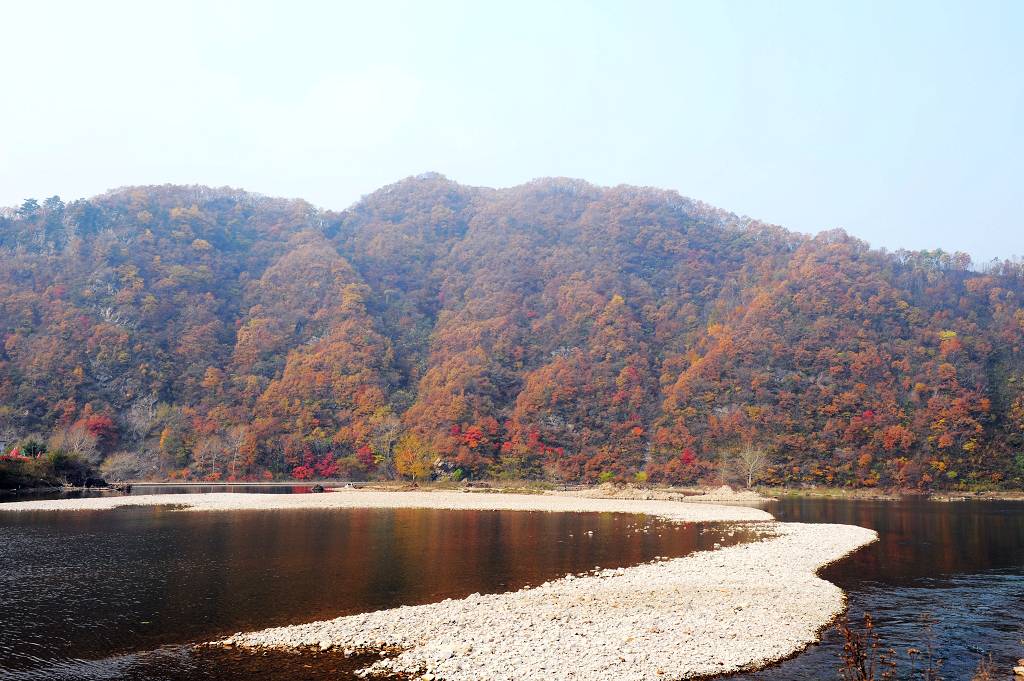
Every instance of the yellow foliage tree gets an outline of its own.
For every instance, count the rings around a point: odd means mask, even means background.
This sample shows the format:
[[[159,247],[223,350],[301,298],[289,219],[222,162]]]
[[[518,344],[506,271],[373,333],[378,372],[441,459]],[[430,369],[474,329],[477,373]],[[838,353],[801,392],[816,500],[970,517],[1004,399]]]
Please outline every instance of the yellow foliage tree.
[[[398,442],[394,449],[395,468],[400,475],[407,475],[414,481],[418,479],[427,477],[430,473],[437,457],[435,452],[415,433],[410,432],[403,436]]]

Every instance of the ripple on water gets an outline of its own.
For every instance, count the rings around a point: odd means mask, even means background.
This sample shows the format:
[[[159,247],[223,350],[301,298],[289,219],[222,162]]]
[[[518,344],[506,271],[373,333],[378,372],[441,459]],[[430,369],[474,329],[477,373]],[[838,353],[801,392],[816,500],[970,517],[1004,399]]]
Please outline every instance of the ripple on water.
[[[378,658],[374,655],[360,655],[347,658],[339,652],[304,651],[300,654],[277,651],[254,652],[178,645],[92,660],[70,659],[51,661],[47,665],[29,669],[0,671],[0,681],[249,681],[256,678],[262,681],[342,681],[358,679],[355,672]]]
[[[878,530],[880,541],[823,572],[823,576],[848,591],[850,620],[858,623],[866,612],[871,614],[883,644],[898,651],[904,672],[908,669],[907,647],[922,648],[929,634],[921,616],[929,614],[933,649],[943,659],[942,676],[947,679],[969,679],[983,656],[991,655],[998,669],[1005,673],[1024,653],[1024,511],[1024,504],[1009,502],[939,503],[915,500],[896,502],[812,499],[788,499],[772,507],[773,512],[786,521],[851,523]],[[843,641],[835,629],[826,632],[821,644],[779,666],[733,678],[763,681],[812,681],[836,677]]]

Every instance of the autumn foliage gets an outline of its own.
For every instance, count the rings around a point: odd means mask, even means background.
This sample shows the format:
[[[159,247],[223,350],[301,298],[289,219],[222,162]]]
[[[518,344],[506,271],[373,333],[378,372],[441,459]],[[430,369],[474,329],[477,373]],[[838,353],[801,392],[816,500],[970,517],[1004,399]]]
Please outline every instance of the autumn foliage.
[[[341,213],[227,189],[171,186],[130,188],[66,205],[56,197],[0,213],[0,432],[7,450],[31,435],[85,436],[99,457],[137,455],[140,474],[225,480],[261,477],[492,476],[579,481],[645,478],[657,483],[689,483],[722,475],[722,456],[754,445],[770,454],[761,482],[918,487],[1021,483],[1024,476],[1024,266],[1007,260],[976,269],[962,253],[877,251],[839,231],[808,237],[727,213],[664,191],[632,187],[598,188],[576,180],[551,179],[503,190],[465,187],[432,173],[383,188]]]

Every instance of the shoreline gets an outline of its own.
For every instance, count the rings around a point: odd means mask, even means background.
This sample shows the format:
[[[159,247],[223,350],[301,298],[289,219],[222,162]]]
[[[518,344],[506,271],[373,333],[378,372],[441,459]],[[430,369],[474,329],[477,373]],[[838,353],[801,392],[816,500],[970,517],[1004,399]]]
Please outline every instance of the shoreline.
[[[923,500],[946,503],[966,501],[1001,501],[1024,502],[1024,490],[935,490],[927,493],[869,488],[823,487],[756,487],[751,490],[737,489],[734,496],[719,496],[720,486],[682,486],[678,487],[638,486],[632,483],[611,485],[619,491],[608,491],[608,483],[579,486],[556,486],[486,482],[469,485],[425,482],[419,484],[418,491],[441,492],[474,492],[478,493],[568,495],[587,497],[649,500],[654,499],[697,502],[706,495],[706,502],[726,504],[760,502],[784,499],[835,499],[869,501]],[[355,489],[388,492],[410,490],[405,483],[393,481],[342,481],[328,480],[234,481],[136,481],[112,484],[106,487],[82,487],[42,486],[0,489],[0,498],[69,492],[80,493],[119,494],[118,486],[126,484],[144,488],[182,487],[186,488],[217,487],[311,487],[318,484],[330,490]],[[764,495],[759,498],[737,498],[745,494]]]
[[[630,680],[699,678],[762,668],[790,657],[819,640],[819,634],[845,609],[846,595],[836,586],[816,576],[819,569],[878,539],[874,531],[847,525],[779,523],[766,511],[750,507],[660,500],[609,499],[551,494],[520,495],[498,493],[479,494],[448,490],[399,492],[343,489],[332,493],[304,495],[244,494],[234,493],[149,495],[15,502],[0,505],[0,512],[102,510],[136,506],[169,506],[182,511],[389,508],[641,513],[674,522],[733,522],[758,528],[769,536],[746,544],[582,576],[568,575],[536,587],[415,606],[406,606],[334,619],[237,634],[212,644],[259,650],[338,649],[350,653],[398,651],[394,656],[382,657],[365,669],[364,674],[422,674],[451,681],[534,679],[619,679]]]
[[[168,506],[184,512],[208,512],[240,510],[336,509],[355,508],[417,508],[447,510],[496,510],[562,512],[611,512],[640,513],[678,522],[767,522],[775,520],[769,513],[753,507],[727,506],[720,503],[686,503],[662,500],[636,500],[580,497],[557,494],[537,494],[477,493],[470,491],[389,491],[339,488],[320,494],[273,494],[225,492],[84,497],[80,498],[7,502],[0,504],[0,512],[43,512],[98,511],[129,507]]]

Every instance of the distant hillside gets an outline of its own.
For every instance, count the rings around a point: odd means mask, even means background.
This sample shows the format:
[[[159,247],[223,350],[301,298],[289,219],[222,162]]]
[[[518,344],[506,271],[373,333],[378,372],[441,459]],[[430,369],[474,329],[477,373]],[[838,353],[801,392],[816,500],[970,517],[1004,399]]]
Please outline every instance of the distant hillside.
[[[1006,261],[978,273],[961,253],[877,251],[839,231],[805,237],[659,190],[631,187],[599,188],[578,180],[548,179],[505,190],[465,187],[430,173],[383,188],[341,213],[233,190],[174,186],[128,188],[65,205],[56,197],[8,211],[0,218],[0,435],[5,451],[27,439],[98,462],[123,473],[221,479],[260,476],[360,477],[436,473],[458,477],[546,477],[560,480],[635,479],[686,483],[719,474],[724,456],[746,446],[767,450],[772,460],[763,482],[920,487],[984,483],[1022,484],[1024,463],[1024,266]]]

